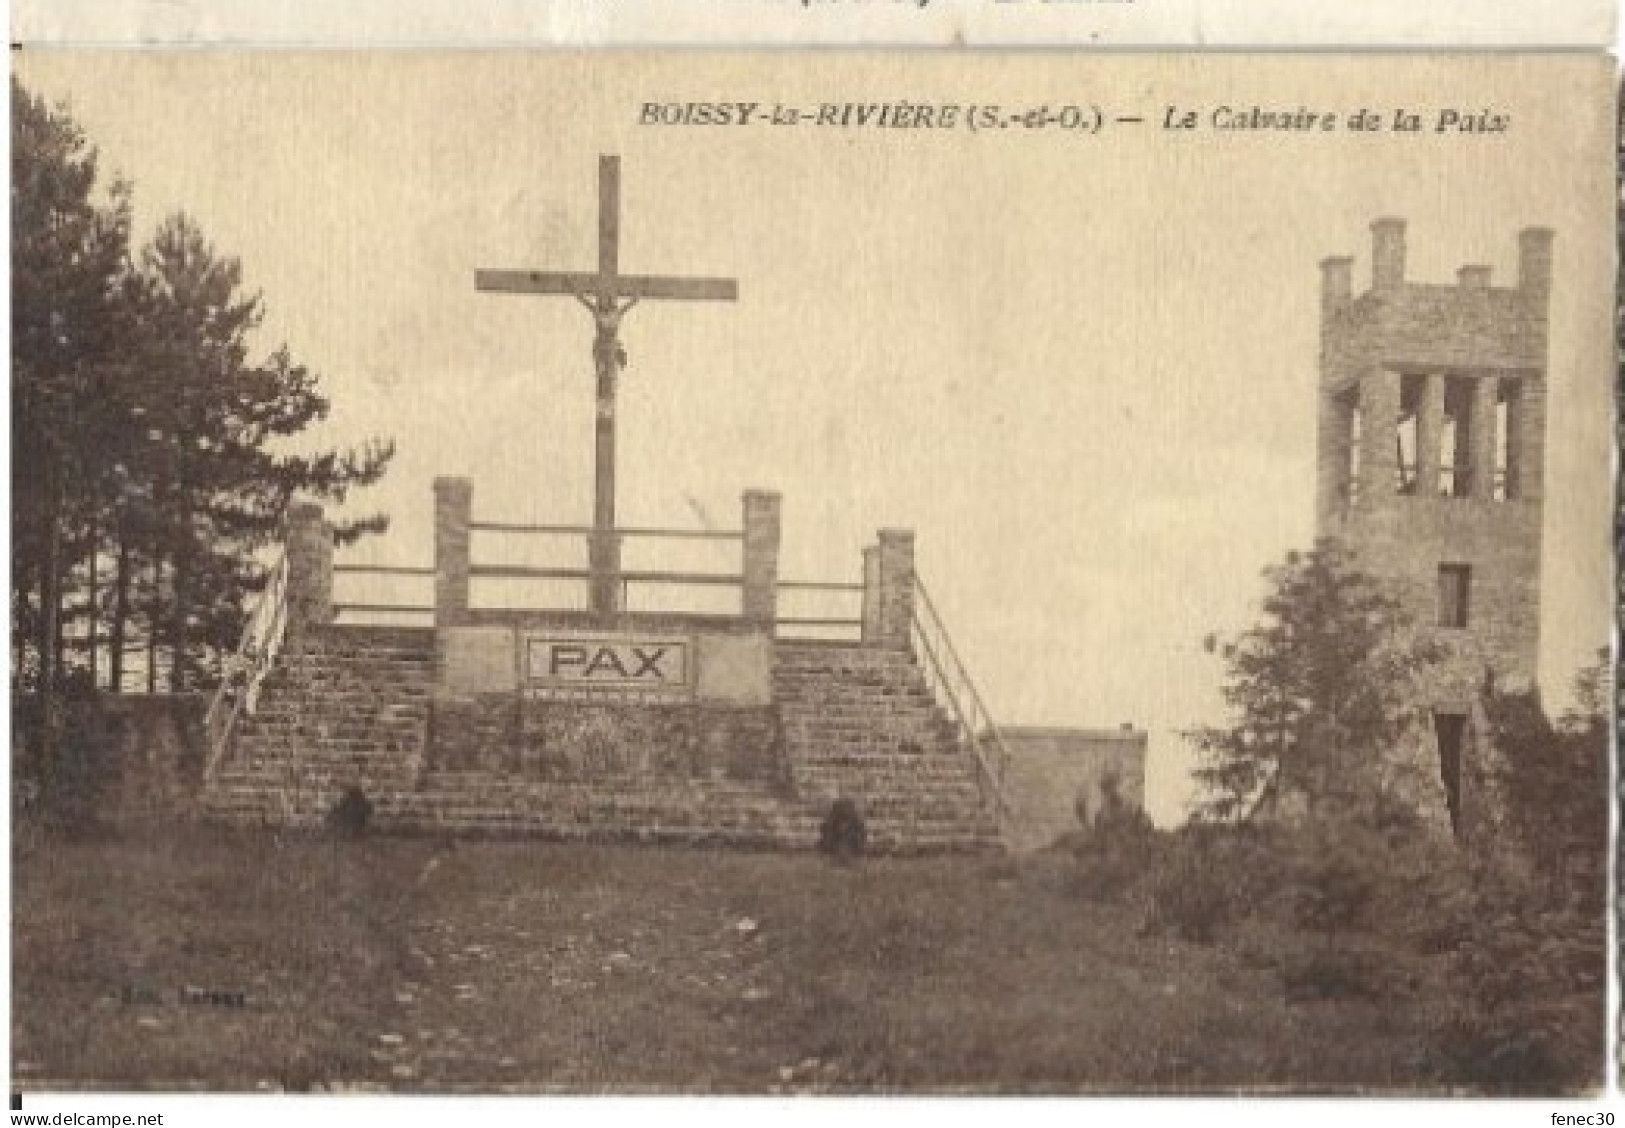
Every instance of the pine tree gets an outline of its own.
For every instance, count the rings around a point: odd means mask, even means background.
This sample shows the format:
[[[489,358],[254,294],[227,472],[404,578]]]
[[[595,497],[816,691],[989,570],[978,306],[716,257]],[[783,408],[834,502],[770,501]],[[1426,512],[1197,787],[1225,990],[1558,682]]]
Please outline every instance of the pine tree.
[[[1440,655],[1432,642],[1413,632],[1398,603],[1372,578],[1360,572],[1337,541],[1325,540],[1308,553],[1289,553],[1284,563],[1265,572],[1270,586],[1260,623],[1230,641],[1208,638],[1209,649],[1220,652],[1228,668],[1223,694],[1232,716],[1226,725],[1202,727],[1188,734],[1206,761],[1194,774],[1206,790],[1195,811],[1200,818],[1231,822],[1281,803],[1303,802],[1312,813],[1349,813],[1382,801],[1378,764],[1414,720],[1417,679]]]
[[[263,581],[263,548],[277,537],[288,502],[298,493],[333,502],[382,476],[394,452],[391,442],[371,441],[354,450],[311,450],[304,432],[329,412],[317,378],[281,345],[256,361],[250,345],[264,315],[260,297],[244,293],[239,261],[217,253],[194,223],[180,214],[165,221],[135,262],[130,251],[130,186],[119,182],[99,193],[97,153],[65,108],[49,106],[13,81],[13,688],[38,690],[47,714],[57,705],[66,679],[123,688],[126,650],[145,648],[148,689],[197,687],[218,651],[235,645],[247,598]],[[340,529],[346,541],[384,526],[375,516]]]
[[[30,94],[12,79],[12,329],[13,629],[17,638],[15,670],[20,683],[53,693],[64,669],[61,648],[67,582],[73,562],[89,550],[97,501],[101,494],[100,465],[84,456],[109,429],[117,407],[108,392],[127,356],[129,322],[123,300],[128,279],[129,199],[128,186],[115,183],[102,199],[97,196],[97,153],[67,113]]]
[[[145,405],[147,447],[142,456],[153,497],[144,523],[154,557],[168,571],[171,589],[160,630],[171,655],[176,685],[190,685],[207,666],[209,654],[233,644],[240,626],[243,595],[260,584],[257,551],[277,536],[284,511],[296,493],[341,501],[350,489],[379,480],[393,454],[393,444],[376,440],[358,450],[302,453],[289,449],[289,441],[326,416],[330,402],[320,393],[317,378],[281,345],[261,362],[251,362],[249,339],[264,317],[261,297],[244,293],[239,260],[218,254],[190,218],[180,213],[165,220],[141,255],[142,360],[139,401]],[[383,526],[375,517],[339,530],[345,540]]]

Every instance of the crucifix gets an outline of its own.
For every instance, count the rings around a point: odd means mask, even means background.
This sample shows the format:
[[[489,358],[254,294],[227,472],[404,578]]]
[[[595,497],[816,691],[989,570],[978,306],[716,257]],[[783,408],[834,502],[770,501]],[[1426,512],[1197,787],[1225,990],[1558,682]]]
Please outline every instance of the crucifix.
[[[615,414],[618,377],[628,360],[619,335],[621,320],[642,299],[705,300],[736,300],[736,280],[620,274],[619,269],[620,191],[619,156],[599,156],[598,268],[596,273],[477,270],[476,286],[479,291],[575,297],[590,313],[595,323],[593,358],[596,377],[595,466],[595,504],[589,554],[591,608],[600,613],[621,611],[620,539],[615,530]]]

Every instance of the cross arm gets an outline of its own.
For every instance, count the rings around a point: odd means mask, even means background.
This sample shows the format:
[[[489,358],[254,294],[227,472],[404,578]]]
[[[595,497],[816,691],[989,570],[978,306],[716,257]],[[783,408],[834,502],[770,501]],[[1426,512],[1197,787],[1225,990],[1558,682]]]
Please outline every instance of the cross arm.
[[[615,298],[626,298],[680,300],[738,300],[737,280],[729,279],[628,275],[618,275],[609,279],[609,294]],[[599,295],[604,280],[598,273],[578,272],[538,272],[514,270],[477,270],[475,287],[480,291],[540,295]]]

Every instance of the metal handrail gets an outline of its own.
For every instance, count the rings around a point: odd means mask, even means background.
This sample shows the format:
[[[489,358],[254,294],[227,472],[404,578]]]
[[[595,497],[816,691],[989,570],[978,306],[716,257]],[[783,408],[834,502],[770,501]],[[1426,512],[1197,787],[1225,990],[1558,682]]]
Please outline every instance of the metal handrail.
[[[1004,777],[1011,757],[1001,732],[952,642],[933,601],[916,573],[914,578],[915,606],[911,629],[911,641],[927,658],[924,668],[935,695],[945,700],[964,739],[974,753],[985,783],[985,789],[998,815],[1008,817],[1012,813],[1004,787]],[[987,748],[990,743],[996,755],[997,765],[988,762]]]
[[[205,716],[205,731],[210,747],[204,774],[205,783],[212,781],[231,741],[239,717],[245,708],[250,714],[254,712],[263,681],[275,664],[285,636],[288,610],[288,558],[283,550],[268,573],[266,583],[248,616],[237,651],[226,662],[226,668]]]

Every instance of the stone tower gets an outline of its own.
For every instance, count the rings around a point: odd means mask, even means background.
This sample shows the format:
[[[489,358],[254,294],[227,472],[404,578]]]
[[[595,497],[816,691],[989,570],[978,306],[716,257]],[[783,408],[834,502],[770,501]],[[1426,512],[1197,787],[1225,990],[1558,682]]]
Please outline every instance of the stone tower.
[[[1453,285],[1407,281],[1404,220],[1383,217],[1372,224],[1371,286],[1364,294],[1353,294],[1351,257],[1330,257],[1322,262],[1317,504],[1317,536],[1340,538],[1367,572],[1390,579],[1417,623],[1435,630],[1459,658],[1442,669],[1430,692],[1440,770],[1454,823],[1461,803],[1463,728],[1487,669],[1509,688],[1533,685],[1538,653],[1548,318],[1553,236],[1546,228],[1520,231],[1516,285],[1493,286],[1489,266],[1462,266]]]

